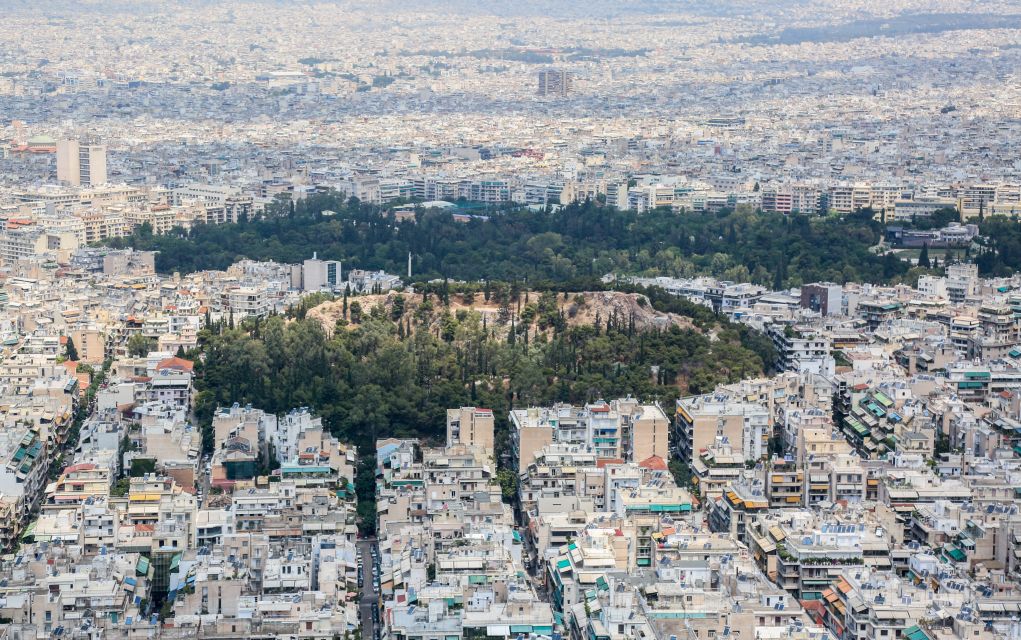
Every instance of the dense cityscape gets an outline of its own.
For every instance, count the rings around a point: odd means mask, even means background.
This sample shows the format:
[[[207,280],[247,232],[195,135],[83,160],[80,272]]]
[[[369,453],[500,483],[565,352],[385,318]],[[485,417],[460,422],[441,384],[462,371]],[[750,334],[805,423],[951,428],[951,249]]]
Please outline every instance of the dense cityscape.
[[[0,0],[0,639],[539,640],[1021,640],[1021,6],[1006,0],[559,1]]]

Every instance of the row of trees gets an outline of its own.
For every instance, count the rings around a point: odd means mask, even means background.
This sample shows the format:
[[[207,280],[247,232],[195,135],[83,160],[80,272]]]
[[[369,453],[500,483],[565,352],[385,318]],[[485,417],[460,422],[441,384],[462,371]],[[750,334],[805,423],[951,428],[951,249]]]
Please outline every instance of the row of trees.
[[[885,260],[868,251],[880,239],[881,229],[869,210],[843,217],[814,217],[728,210],[716,214],[674,213],[664,208],[640,214],[586,202],[569,205],[558,211],[500,210],[466,222],[456,221],[450,213],[438,211],[419,212],[415,221],[395,222],[384,210],[326,192],[295,202],[280,202],[259,219],[234,225],[202,225],[187,233],[180,229],[159,237],[142,225],[131,238],[111,240],[112,245],[158,250],[157,267],[162,272],[222,269],[242,257],[298,263],[314,252],[362,267],[404,273],[410,251],[415,275],[426,280],[435,278],[561,281],[624,272],[685,277],[703,274],[779,287],[820,280],[886,282],[905,276],[908,265],[892,256]]]

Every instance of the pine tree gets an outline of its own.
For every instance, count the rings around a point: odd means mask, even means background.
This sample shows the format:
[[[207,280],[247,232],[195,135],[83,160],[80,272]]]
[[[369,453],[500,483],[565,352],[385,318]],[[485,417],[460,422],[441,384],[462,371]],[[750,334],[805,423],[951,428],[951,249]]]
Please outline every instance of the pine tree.
[[[781,257],[774,273],[774,279],[773,288],[775,291],[779,291],[783,290],[783,260]]]
[[[922,268],[928,269],[932,266],[929,258],[929,251],[928,244],[924,243],[918,259],[918,266]]]
[[[73,362],[77,362],[79,358],[73,339],[68,335],[66,342],[66,356],[67,360]]]

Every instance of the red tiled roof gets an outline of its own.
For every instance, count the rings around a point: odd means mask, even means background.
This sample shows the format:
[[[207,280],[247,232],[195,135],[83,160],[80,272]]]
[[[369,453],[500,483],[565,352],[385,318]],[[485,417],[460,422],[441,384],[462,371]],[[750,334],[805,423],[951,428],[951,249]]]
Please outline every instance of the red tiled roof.
[[[160,361],[157,365],[157,370],[168,369],[176,369],[189,372],[193,370],[194,363],[192,361],[177,357],[172,357]]]
[[[659,470],[664,471],[669,469],[668,465],[662,457],[654,455],[638,463],[640,467],[646,468],[652,470]]]
[[[90,463],[81,463],[77,464],[71,465],[64,469],[64,473],[70,473],[80,471],[93,470],[97,468],[97,465]]]

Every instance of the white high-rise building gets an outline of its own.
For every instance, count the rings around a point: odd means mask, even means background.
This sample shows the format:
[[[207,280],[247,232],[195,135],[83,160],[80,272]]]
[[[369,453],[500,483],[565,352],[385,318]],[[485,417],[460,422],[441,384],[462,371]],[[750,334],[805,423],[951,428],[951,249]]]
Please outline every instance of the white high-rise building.
[[[304,261],[302,273],[302,290],[306,292],[313,292],[323,290],[337,291],[341,289],[342,281],[342,263],[338,261],[326,261],[318,259],[315,253],[312,258]]]
[[[78,140],[62,140],[57,143],[57,176],[60,181],[75,186],[95,186],[107,183],[106,145],[79,142]]]

